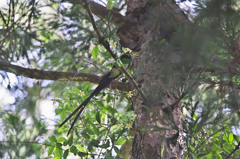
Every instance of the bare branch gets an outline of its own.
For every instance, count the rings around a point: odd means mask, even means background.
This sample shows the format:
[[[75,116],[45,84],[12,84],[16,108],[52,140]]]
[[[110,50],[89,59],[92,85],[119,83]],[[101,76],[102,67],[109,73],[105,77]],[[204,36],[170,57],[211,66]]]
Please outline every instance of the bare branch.
[[[93,74],[77,72],[65,72],[51,71],[47,71],[35,69],[30,69],[21,67],[16,65],[12,65],[12,64],[6,62],[0,61],[0,70],[15,74],[15,75],[20,76],[22,76],[30,78],[41,79],[45,80],[64,81],[74,81],[91,83],[96,84],[100,81],[101,77]],[[133,86],[129,83],[128,84],[115,81],[111,81],[113,82],[108,87],[112,89],[117,89],[123,92],[128,92],[133,90]]]
[[[110,9],[101,5],[102,4],[99,4],[93,1],[89,1],[88,3],[91,11],[93,14],[103,19],[106,19],[106,16],[107,18],[110,13],[112,16],[112,20],[114,25],[119,25],[121,23],[129,24],[133,22],[129,19],[129,18],[122,15],[116,11]],[[82,5],[84,1],[83,0],[79,0],[78,4]],[[74,0],[70,0],[70,2],[74,4]]]

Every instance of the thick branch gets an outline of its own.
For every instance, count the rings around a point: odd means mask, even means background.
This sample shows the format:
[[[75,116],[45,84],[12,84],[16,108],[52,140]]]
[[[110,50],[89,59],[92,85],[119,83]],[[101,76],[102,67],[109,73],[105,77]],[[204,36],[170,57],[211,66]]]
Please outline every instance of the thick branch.
[[[89,1],[88,3],[92,13],[97,16],[103,19],[107,19],[105,18],[108,17],[109,14],[112,15],[112,20],[114,25],[118,25],[122,23],[129,24],[133,22],[128,18],[122,15],[116,11],[112,10],[97,3],[93,1]],[[81,5],[83,4],[83,0],[79,0],[77,3]],[[73,0],[70,0],[70,2],[74,4],[75,3],[77,2]]]
[[[63,81],[67,81],[69,80],[74,81],[91,83],[96,84],[100,81],[101,77],[97,76],[97,75],[85,73],[77,72],[65,72],[51,71],[47,71],[35,69],[30,69],[21,67],[16,65],[12,65],[12,64],[6,62],[0,61],[0,70],[15,74],[15,75],[22,76],[30,78],[41,79],[50,80]],[[133,86],[130,83],[128,84],[115,81],[113,81],[110,86],[107,86],[112,89],[117,89],[121,91],[128,92],[133,90]]]

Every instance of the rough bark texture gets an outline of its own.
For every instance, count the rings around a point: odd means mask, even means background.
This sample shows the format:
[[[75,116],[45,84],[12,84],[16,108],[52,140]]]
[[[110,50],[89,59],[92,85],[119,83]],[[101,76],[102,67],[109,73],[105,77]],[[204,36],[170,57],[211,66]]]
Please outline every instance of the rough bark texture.
[[[138,97],[134,101],[134,110],[137,115],[135,123],[136,132],[134,136],[132,148],[132,158],[137,159],[151,158],[154,159],[160,158],[167,159],[172,159],[183,158],[183,152],[184,148],[182,139],[183,137],[181,123],[182,116],[180,104],[176,106],[174,110],[170,109],[169,107],[178,97],[179,85],[172,79],[169,80],[166,76],[163,68],[165,67],[169,74],[178,73],[176,67],[176,57],[178,53],[172,49],[172,52],[166,52],[171,46],[170,39],[175,26],[179,24],[183,24],[188,22],[187,18],[180,9],[174,2],[164,1],[155,2],[139,0],[129,0],[127,12],[127,17],[134,22],[129,25],[126,24],[117,31],[121,39],[120,41],[123,46],[138,51],[138,57],[134,59],[133,65],[134,79],[136,80],[146,96],[149,102],[143,103]],[[163,40],[161,39],[165,39],[168,41],[163,45],[156,46],[154,42]]]

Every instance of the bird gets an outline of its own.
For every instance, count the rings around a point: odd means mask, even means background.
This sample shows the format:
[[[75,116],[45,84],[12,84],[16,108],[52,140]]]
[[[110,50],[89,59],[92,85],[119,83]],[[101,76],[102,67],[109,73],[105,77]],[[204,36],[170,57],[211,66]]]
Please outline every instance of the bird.
[[[68,131],[67,136],[68,136],[72,129],[79,116],[80,116],[86,106],[93,96],[94,96],[100,93],[100,91],[107,87],[111,82],[122,74],[122,73],[118,68],[116,65],[114,65],[111,70],[111,71],[104,75],[100,81],[99,81],[98,85],[94,91],[90,94],[88,98],[83,101],[83,103],[78,106],[67,118],[61,123],[59,127],[62,127],[74,114],[78,112],[78,113],[75,118],[71,125],[69,130]],[[128,55],[125,54],[120,56],[120,59],[123,64],[128,64],[126,68],[127,69],[129,67],[132,60],[132,57],[129,55]]]

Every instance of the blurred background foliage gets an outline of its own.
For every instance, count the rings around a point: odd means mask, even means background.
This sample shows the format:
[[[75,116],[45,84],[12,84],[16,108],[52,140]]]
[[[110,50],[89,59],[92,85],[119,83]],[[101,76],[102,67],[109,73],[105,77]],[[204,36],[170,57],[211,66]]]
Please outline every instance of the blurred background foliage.
[[[195,0],[192,7],[183,7],[184,12],[191,18],[193,24],[183,27],[178,25],[170,41],[166,40],[154,43],[153,47],[160,48],[165,45],[164,64],[159,68],[167,80],[180,82],[182,94],[186,90],[189,94],[182,99],[183,109],[183,126],[185,138],[185,158],[226,158],[236,147],[240,143],[239,134],[239,59],[240,52],[239,37],[239,0]],[[0,158],[65,158],[69,155],[71,156],[95,158],[112,158],[117,155],[123,157],[118,148],[127,141],[131,141],[130,128],[135,118],[134,114],[131,110],[131,101],[129,95],[116,91],[105,90],[92,100],[74,128],[74,133],[67,137],[65,136],[70,124],[67,124],[61,128],[56,127],[69,114],[95,89],[95,85],[70,81],[63,82],[31,79],[23,77],[18,77],[10,73],[0,71],[1,95],[9,93],[14,98],[6,102],[0,101],[1,110],[0,115]],[[13,0],[7,0],[5,5],[0,7],[0,60],[28,68],[34,68],[43,70],[81,72],[92,73],[100,76],[108,72],[113,65],[113,60],[103,47],[99,45],[96,36],[86,13],[80,5],[73,5],[67,1],[59,1],[29,0],[25,1]],[[95,16],[96,23],[104,37],[109,41],[114,52],[119,56],[123,52],[116,33],[117,27],[110,23],[111,15],[104,21]],[[126,2],[122,0],[109,0],[104,2],[107,7],[118,11],[122,8],[125,14]],[[43,114],[44,111],[51,111],[50,107],[54,107],[55,113],[51,113],[53,122],[49,122]],[[53,104],[42,108],[42,101],[52,101]],[[176,74],[175,70],[169,67],[172,63],[182,74]],[[240,158],[240,152],[236,151],[232,157]],[[206,67],[205,71],[197,78],[200,71]],[[169,54],[177,51],[177,54]],[[10,99],[9,95],[5,98]]]

